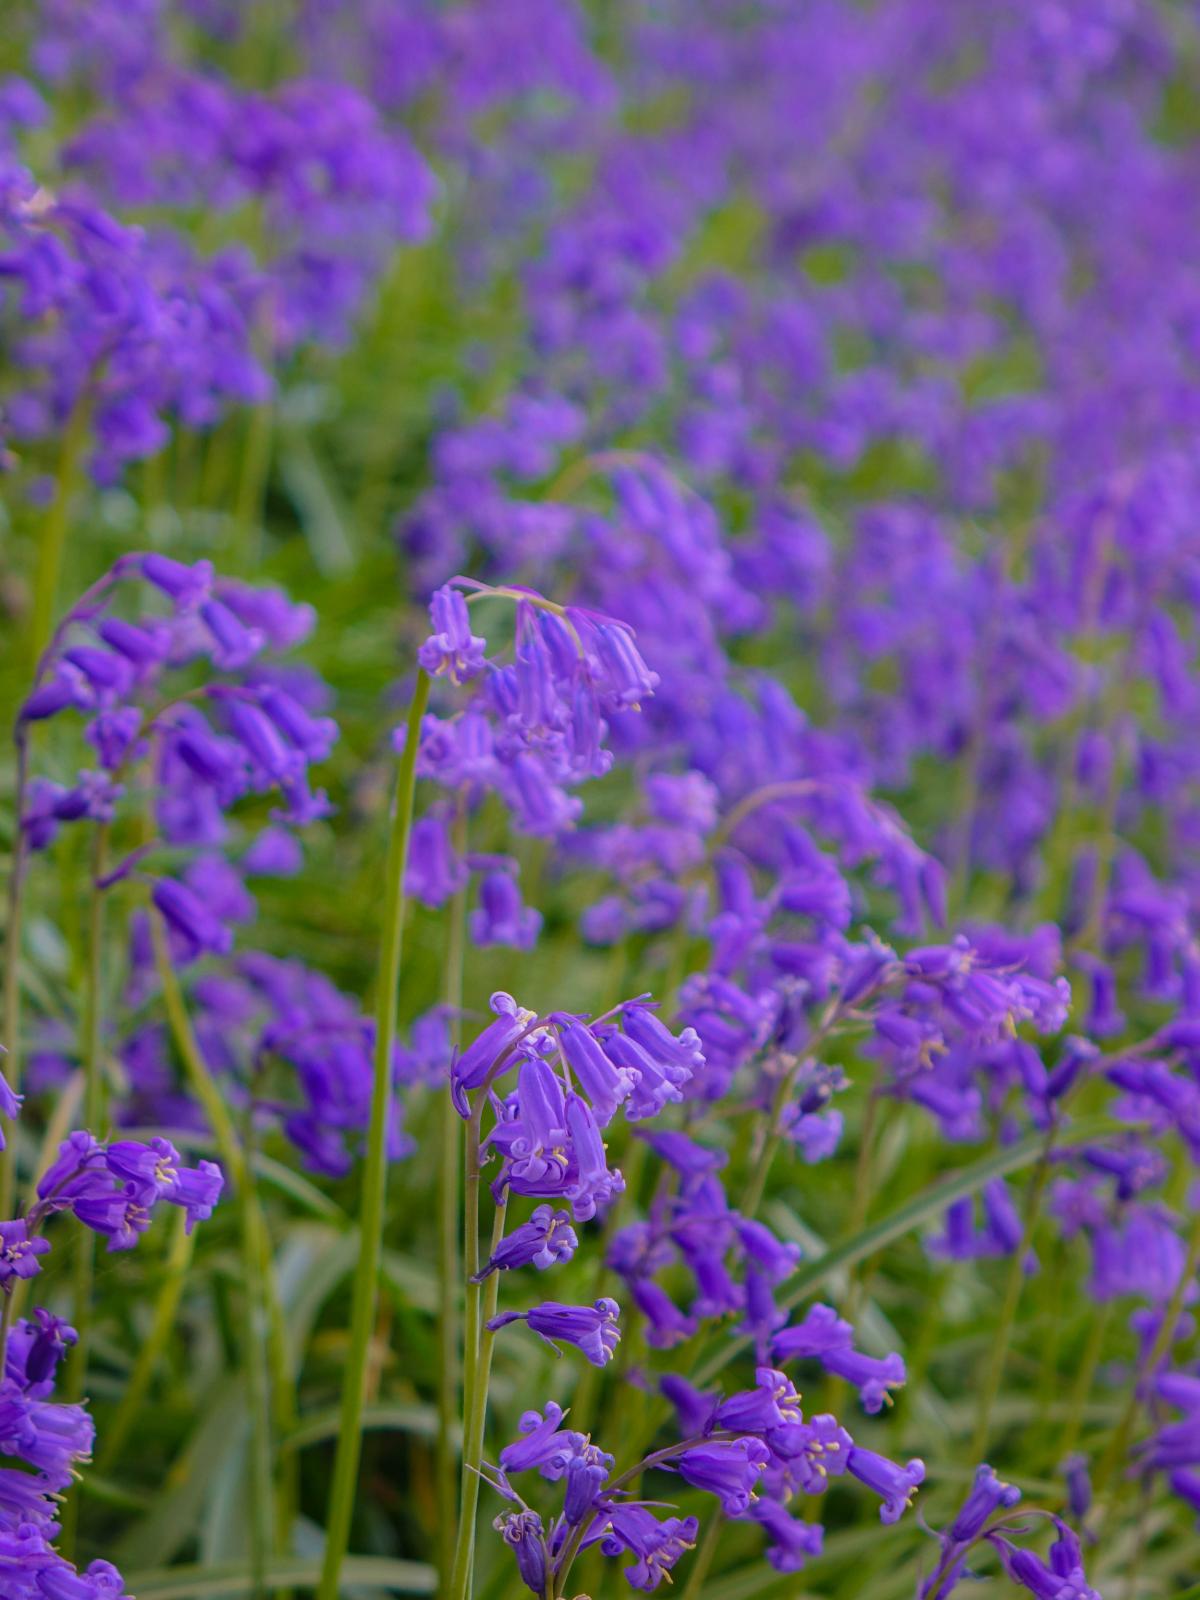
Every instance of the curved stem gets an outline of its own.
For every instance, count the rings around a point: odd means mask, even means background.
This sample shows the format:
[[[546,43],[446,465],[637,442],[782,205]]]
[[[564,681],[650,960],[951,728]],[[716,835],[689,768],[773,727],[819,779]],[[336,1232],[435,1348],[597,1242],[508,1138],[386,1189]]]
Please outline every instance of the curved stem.
[[[826,789],[830,786],[821,780],[813,779],[797,779],[780,781],[763,786],[746,796],[734,806],[722,822],[713,838],[713,848],[728,841],[742,821],[762,807],[782,800],[806,798],[822,789]]]
[[[369,1347],[376,1313],[387,1181],[387,1128],[392,1088],[392,1060],[397,1027],[398,991],[406,901],[404,882],[413,815],[420,728],[431,685],[425,671],[418,671],[397,778],[384,888],[385,898],[376,999],[373,1084],[360,1215],[359,1253],[353,1291],[350,1345],[342,1393],[341,1422],[327,1517],[327,1536],[318,1600],[338,1600],[341,1569],[348,1545],[361,1451],[362,1419]]]
[[[611,1498],[644,1473],[697,1446],[711,1442],[737,1438],[736,1434],[721,1429],[709,1433],[693,1435],[647,1456],[620,1474],[605,1487],[605,1497]],[[576,1527],[564,1547],[556,1567],[555,1597],[563,1594],[566,1580],[590,1524],[586,1519]]]

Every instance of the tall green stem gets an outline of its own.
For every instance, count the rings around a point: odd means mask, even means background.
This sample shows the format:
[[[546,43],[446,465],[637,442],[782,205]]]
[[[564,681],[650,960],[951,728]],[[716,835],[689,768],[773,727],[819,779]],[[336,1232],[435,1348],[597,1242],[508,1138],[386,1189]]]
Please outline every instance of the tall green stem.
[[[263,508],[263,497],[270,465],[273,422],[272,407],[259,404],[250,411],[243,459],[234,508],[234,523],[238,543],[245,556],[254,551],[261,553],[260,525]]]
[[[84,1001],[80,1042],[84,1073],[84,1126],[100,1134],[106,1115],[102,1052],[103,980],[102,958],[104,891],[98,886],[105,870],[108,828],[103,822],[96,827],[92,843],[91,878],[84,964]],[[66,1375],[65,1394],[70,1401],[80,1401],[86,1392],[95,1260],[95,1234],[82,1228],[75,1239],[73,1286],[73,1320],[77,1333],[77,1345]],[[73,1495],[64,1507],[60,1547],[69,1560],[73,1557],[80,1499]]]
[[[242,1350],[250,1431],[250,1557],[252,1592],[256,1598],[266,1594],[266,1562],[274,1543],[271,1421],[269,1388],[264,1359],[267,1337],[261,1294],[263,1237],[266,1230],[252,1185],[251,1172],[227,1106],[201,1052],[168,953],[165,928],[157,914],[150,919],[156,964],[170,1029],[185,1066],[186,1075],[210,1122],[222,1161],[235,1189],[247,1313]]]
[[[1001,1309],[981,1390],[977,1425],[972,1441],[971,1463],[980,1462],[987,1447],[992,1410],[1000,1389],[1017,1311],[1025,1279],[1025,1260],[1030,1248],[1040,1212],[1041,1200],[1050,1173],[1057,1123],[1052,1123],[1032,1178],[1027,1196],[1022,1234],[1016,1250],[1010,1261]]]
[[[27,734],[19,729],[16,742],[16,779],[14,799],[14,836],[7,889],[3,1018],[4,1075],[13,1092],[20,1092],[21,1072],[20,1004],[21,998],[20,975],[22,955],[23,892],[28,855],[27,834],[21,823],[28,763]],[[0,1220],[12,1218],[15,1195],[15,1140],[12,1125],[5,1125],[4,1149],[0,1152]]]
[[[783,1116],[790,1099],[796,1078],[805,1060],[827,1037],[837,1021],[841,1004],[835,999],[827,1008],[805,1045],[806,1055],[798,1058],[780,1077],[773,1095],[767,1118],[759,1124],[759,1136],[751,1155],[751,1173],[739,1204],[739,1209],[744,1216],[753,1217],[760,1205],[770,1171],[783,1138]],[[869,1101],[868,1116],[872,1114]]]
[[[430,688],[428,675],[419,670],[407,721],[406,740],[399,760],[384,887],[385,899],[375,1011],[375,1031],[372,1096],[360,1212],[359,1252],[353,1290],[350,1344],[343,1383],[340,1427],[327,1520],[327,1535],[318,1600],[338,1600],[341,1567],[348,1547],[361,1452],[362,1419],[369,1348],[377,1307],[387,1182],[387,1130],[392,1089],[392,1060],[397,1027],[398,991],[406,901],[404,883],[413,815],[420,728]]]
[[[1134,1424],[1141,1406],[1145,1380],[1156,1372],[1176,1337],[1179,1320],[1188,1292],[1200,1267],[1200,1210],[1193,1215],[1184,1265],[1170,1300],[1164,1309],[1154,1342],[1137,1372],[1126,1406],[1094,1475],[1094,1491],[1097,1498],[1106,1490],[1115,1472],[1125,1460]]]
[[[29,641],[29,666],[31,677],[50,636],[72,505],[80,481],[83,453],[90,426],[92,407],[90,382],[81,392],[74,405],[64,431],[53,499],[39,537]]]
[[[150,1330],[139,1351],[116,1412],[104,1428],[102,1447],[97,1459],[97,1471],[107,1474],[120,1456],[121,1449],[139,1415],[148,1394],[155,1370],[175,1326],[187,1274],[192,1259],[194,1234],[187,1232],[187,1214],[181,1210],[176,1219],[175,1231],[167,1256],[163,1281],[156,1300]]]
[[[439,1158],[437,1175],[439,1280],[438,1338],[438,1430],[436,1456],[437,1551],[439,1580],[444,1591],[449,1581],[454,1557],[454,1524],[457,1493],[457,1449],[454,1432],[459,1413],[458,1373],[459,1226],[459,1207],[461,1122],[446,1084],[437,1107],[439,1127]],[[445,969],[445,1001],[450,1013],[449,1028],[453,1046],[460,1044],[465,952],[466,899],[464,886],[455,893],[450,906]],[[466,815],[464,802],[454,824],[454,849],[461,860],[466,848]]]
[[[1092,1311],[1087,1339],[1079,1364],[1069,1403],[1066,1423],[1059,1448],[1059,1457],[1064,1460],[1074,1452],[1083,1428],[1084,1410],[1093,1386],[1111,1321],[1114,1302],[1109,1300],[1099,1312]]]
[[[464,1268],[467,1279],[464,1355],[464,1433],[459,1520],[449,1592],[452,1600],[467,1600],[471,1590],[475,1542],[475,1531],[494,1334],[485,1325],[495,1313],[498,1297],[499,1272],[492,1272],[484,1285],[471,1281],[479,1271],[479,1200],[481,1184],[480,1149],[480,1124],[487,1093],[480,1091],[467,1126],[466,1149]],[[504,1236],[507,1196],[497,1204],[492,1231],[492,1253]]]

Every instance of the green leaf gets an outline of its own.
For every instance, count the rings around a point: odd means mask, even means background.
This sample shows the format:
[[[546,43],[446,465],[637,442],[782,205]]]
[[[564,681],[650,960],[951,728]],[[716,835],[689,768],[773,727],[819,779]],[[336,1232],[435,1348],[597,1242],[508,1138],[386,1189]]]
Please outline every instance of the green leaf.
[[[437,1433],[437,1414],[434,1407],[420,1404],[378,1404],[365,1406],[362,1415],[362,1428],[380,1431],[388,1430],[432,1437]],[[283,1442],[283,1448],[296,1450],[337,1435],[341,1425],[341,1407],[334,1407],[300,1420],[296,1429]]]
[[[128,1574],[126,1585],[138,1600],[236,1600],[254,1593],[255,1581],[248,1566],[238,1563],[184,1566]],[[401,1594],[428,1594],[434,1591],[436,1578],[433,1568],[427,1564],[387,1558],[347,1557],[342,1566],[342,1582],[346,1589],[357,1586],[378,1588]],[[268,1592],[286,1589],[315,1590],[319,1584],[322,1561],[291,1558],[269,1562],[264,1580]]]
[[[187,1542],[197,1527],[213,1482],[243,1452],[245,1437],[244,1386],[239,1377],[230,1377],[213,1386],[205,1400],[202,1418],[184,1450],[169,1469],[149,1515],[134,1525],[119,1543],[114,1559],[123,1570],[140,1562],[166,1563]]]
[[[1012,1174],[1037,1160],[1045,1145],[1045,1135],[1035,1132],[1017,1143],[998,1149],[934,1183],[905,1204],[802,1265],[790,1280],[778,1303],[789,1310],[807,1298],[834,1273],[860,1263],[942,1215],[951,1204],[976,1192],[992,1179]],[[725,1339],[693,1375],[692,1381],[701,1387],[752,1344],[749,1338]],[[1099,1117],[1075,1122],[1070,1129],[1071,1143],[1081,1142],[1113,1129],[1112,1119]]]
[[[354,567],[355,549],[339,494],[306,433],[289,432],[279,457],[279,469],[285,490],[296,508],[318,573],[326,577],[343,573]]]
[[[293,1199],[311,1214],[344,1227],[350,1227],[350,1219],[342,1208],[301,1174],[262,1152],[256,1152],[253,1159],[254,1171],[262,1181]]]

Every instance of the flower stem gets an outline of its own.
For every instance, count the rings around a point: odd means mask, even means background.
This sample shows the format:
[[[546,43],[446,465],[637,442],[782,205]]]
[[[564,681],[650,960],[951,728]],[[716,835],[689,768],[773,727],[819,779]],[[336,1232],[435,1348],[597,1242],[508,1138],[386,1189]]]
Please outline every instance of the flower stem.
[[[1069,1406],[1067,1419],[1059,1451],[1060,1458],[1064,1459],[1074,1451],[1082,1432],[1084,1409],[1096,1377],[1105,1340],[1112,1317],[1113,1301],[1108,1301],[1101,1310],[1091,1315],[1088,1336],[1079,1364]]]
[[[29,669],[33,672],[50,635],[72,506],[79,484],[84,446],[89,432],[92,412],[92,396],[90,381],[81,391],[72,409],[64,430],[53,499],[39,538],[29,641]]]
[[[83,1009],[80,1043],[84,1072],[84,1121],[87,1128],[102,1136],[106,1113],[102,1054],[103,982],[102,944],[103,940],[104,891],[98,886],[106,867],[108,827],[102,823],[94,829],[84,970]],[[95,1264],[95,1236],[90,1229],[81,1229],[75,1239],[72,1318],[77,1334],[77,1344],[66,1374],[64,1390],[67,1399],[78,1403],[86,1393]],[[60,1547],[67,1558],[73,1558],[80,1499],[73,1495],[64,1506]]]
[[[20,1007],[21,993],[20,982],[24,884],[28,857],[27,833],[21,823],[28,766],[28,743],[24,731],[19,731],[16,740],[16,778],[14,800],[14,839],[7,888],[3,1017],[3,1073],[14,1093],[20,1093],[21,1069]],[[5,1122],[5,1148],[0,1153],[0,1220],[12,1218],[16,1187],[14,1127]]]
[[[1052,1121],[1031,1180],[1027,1197],[1021,1238],[1010,1262],[1001,1309],[981,1390],[977,1424],[972,1441],[971,1463],[982,1462],[988,1442],[992,1410],[1000,1389],[1017,1311],[1025,1279],[1025,1260],[1030,1248],[1040,1212],[1042,1196],[1049,1176],[1058,1124]]]
[[[399,760],[384,887],[385,898],[376,999],[373,1084],[361,1204],[359,1252],[353,1290],[350,1344],[342,1392],[341,1420],[327,1519],[327,1535],[318,1600],[338,1600],[341,1567],[346,1554],[355,1499],[362,1440],[362,1416],[369,1349],[376,1313],[387,1182],[387,1129],[392,1088],[392,1061],[397,1027],[398,991],[406,901],[404,882],[413,816],[419,735],[430,686],[428,675],[419,670],[407,721],[406,742]]]
[[[1094,1493],[1098,1499],[1127,1455],[1130,1436],[1141,1405],[1144,1385],[1151,1380],[1173,1343],[1188,1291],[1195,1279],[1200,1262],[1200,1210],[1194,1214],[1188,1240],[1187,1255],[1171,1298],[1164,1309],[1156,1337],[1136,1376],[1127,1404],[1094,1475]]]
[[[446,1085],[437,1108],[439,1131],[439,1159],[437,1171],[439,1271],[438,1338],[438,1428],[436,1452],[437,1566],[442,1589],[448,1585],[454,1558],[454,1522],[457,1493],[457,1447],[454,1435],[459,1412],[458,1367],[459,1226],[460,1120]],[[461,1013],[464,975],[466,902],[464,886],[454,893],[449,912],[445,974],[445,1001],[449,1011],[449,1033],[456,1050],[461,1040]],[[466,847],[466,812],[463,804],[455,821],[453,846],[460,860]]]
[[[798,1074],[810,1054],[826,1039],[840,1016],[840,999],[835,997],[826,1009],[805,1045],[805,1055],[800,1055],[780,1077],[773,1095],[767,1117],[759,1126],[758,1135],[751,1156],[751,1174],[739,1203],[739,1209],[745,1217],[754,1217],[760,1205],[773,1162],[784,1137],[782,1122]],[[868,1116],[872,1112],[868,1102]]]
[[[119,1458],[121,1449],[139,1415],[148,1393],[157,1366],[175,1325],[187,1273],[192,1259],[194,1234],[188,1234],[186,1213],[181,1210],[177,1216],[174,1235],[167,1255],[163,1280],[156,1301],[150,1330],[140,1349],[116,1412],[105,1427],[102,1448],[97,1460],[97,1471],[106,1475]]]
[[[471,1590],[475,1542],[475,1529],[494,1335],[486,1326],[497,1306],[500,1272],[492,1272],[482,1284],[471,1281],[479,1270],[480,1123],[487,1094],[481,1089],[467,1126],[466,1153],[464,1268],[467,1280],[465,1315],[463,1452],[459,1519],[449,1591],[450,1600],[467,1600]],[[497,1205],[493,1223],[491,1253],[495,1252],[503,1238],[507,1200],[506,1194]]]
[[[647,1471],[662,1465],[693,1447],[716,1440],[734,1439],[735,1433],[717,1430],[691,1436],[646,1456],[614,1478],[605,1488],[605,1495],[611,1498]],[[575,1529],[566,1543],[556,1566],[555,1596],[561,1596],[565,1591],[566,1580],[589,1526],[589,1519],[585,1519]]]
[[[251,1593],[257,1598],[266,1594],[266,1562],[274,1544],[273,1521],[272,1450],[269,1386],[264,1361],[266,1338],[261,1299],[262,1239],[266,1231],[252,1183],[250,1167],[220,1089],[211,1074],[196,1039],[177,978],[170,961],[164,924],[156,912],[150,919],[157,968],[170,1029],[185,1066],[187,1077],[210,1122],[221,1158],[235,1189],[246,1307],[243,1356],[250,1430],[250,1557]]]
[[[718,1510],[709,1522],[703,1539],[692,1562],[687,1583],[681,1595],[681,1600],[701,1600],[704,1583],[716,1551],[724,1526],[724,1514]]]
[[[261,551],[261,534],[259,526],[262,516],[263,496],[270,464],[273,422],[272,408],[265,403],[251,408],[248,421],[244,455],[236,495],[233,517],[237,543],[244,552]]]

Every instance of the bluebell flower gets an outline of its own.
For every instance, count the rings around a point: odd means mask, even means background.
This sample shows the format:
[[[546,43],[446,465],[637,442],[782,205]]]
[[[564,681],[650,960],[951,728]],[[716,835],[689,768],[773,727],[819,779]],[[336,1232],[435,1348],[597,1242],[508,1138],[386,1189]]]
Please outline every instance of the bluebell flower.
[[[511,872],[495,871],[484,875],[479,884],[479,908],[471,911],[468,923],[471,941],[478,946],[500,945],[529,951],[536,942],[543,922],[541,913],[523,904],[518,886]]]
[[[726,1515],[737,1517],[746,1512],[753,1501],[755,1487],[770,1458],[770,1452],[762,1441],[753,1437],[728,1441],[712,1440],[682,1452],[672,1463],[686,1481],[716,1497]]]
[[[575,1452],[583,1435],[560,1428],[565,1414],[557,1402],[549,1401],[541,1412],[531,1410],[523,1413],[519,1421],[520,1438],[502,1449],[499,1459],[501,1469],[506,1473],[518,1473],[535,1469],[550,1481],[556,1481],[564,1475],[568,1461]]]
[[[1050,1547],[1048,1564],[1031,1551],[1018,1548],[1008,1539],[997,1533],[987,1535],[988,1541],[997,1551],[1007,1574],[1018,1586],[1027,1590],[1039,1600],[1101,1600],[1099,1593],[1087,1581],[1082,1562],[1082,1551],[1078,1537],[1059,1518],[1053,1518],[1058,1535]]]
[[[0,1285],[7,1285],[12,1278],[30,1279],[41,1271],[38,1258],[50,1250],[49,1240],[37,1235],[31,1236],[25,1219],[18,1219],[10,1221],[0,1221]]]
[[[471,633],[469,611],[462,593],[448,585],[435,591],[429,604],[433,633],[418,650],[417,658],[420,665],[431,676],[445,676],[455,683],[461,684],[478,675],[484,665],[485,640]]]
[[[556,1302],[547,1302],[523,1312],[511,1311],[502,1313],[490,1319],[487,1326],[494,1331],[517,1321],[524,1321],[554,1349],[559,1342],[575,1345],[594,1366],[602,1367],[613,1358],[620,1335],[618,1322],[619,1308],[616,1301],[602,1297],[591,1306],[568,1305]]]
[[[628,1553],[635,1557],[633,1564],[625,1568],[625,1576],[631,1587],[646,1592],[653,1592],[670,1573],[683,1554],[694,1547],[698,1530],[696,1517],[681,1518],[670,1516],[660,1519],[646,1506],[633,1502],[609,1504],[597,1526],[602,1551],[611,1557]]]
[[[521,1224],[506,1235],[483,1268],[474,1276],[473,1281],[481,1281],[493,1271],[510,1270],[531,1264],[539,1270],[545,1270],[554,1264],[570,1260],[576,1250],[578,1241],[566,1211],[555,1212],[549,1205],[541,1205],[534,1210],[528,1222]]]
[[[847,1463],[848,1471],[881,1498],[880,1519],[885,1523],[896,1523],[910,1505],[915,1494],[925,1475],[924,1463],[918,1458],[911,1459],[903,1467],[874,1452],[855,1445],[850,1451]]]
[[[766,1552],[768,1562],[779,1572],[788,1573],[800,1571],[810,1559],[820,1555],[823,1547],[824,1528],[818,1523],[811,1523],[792,1516],[780,1503],[765,1496],[758,1496],[750,1507],[748,1515],[763,1527],[770,1541]]]
[[[545,1593],[548,1557],[541,1519],[536,1513],[527,1510],[502,1515],[496,1519],[493,1525],[514,1554],[519,1574],[526,1587],[539,1597],[543,1597]]]
[[[731,1395],[718,1405],[715,1416],[715,1427],[732,1432],[766,1434],[770,1431],[801,1422],[800,1397],[784,1373],[761,1365],[756,1371],[756,1388]]]

